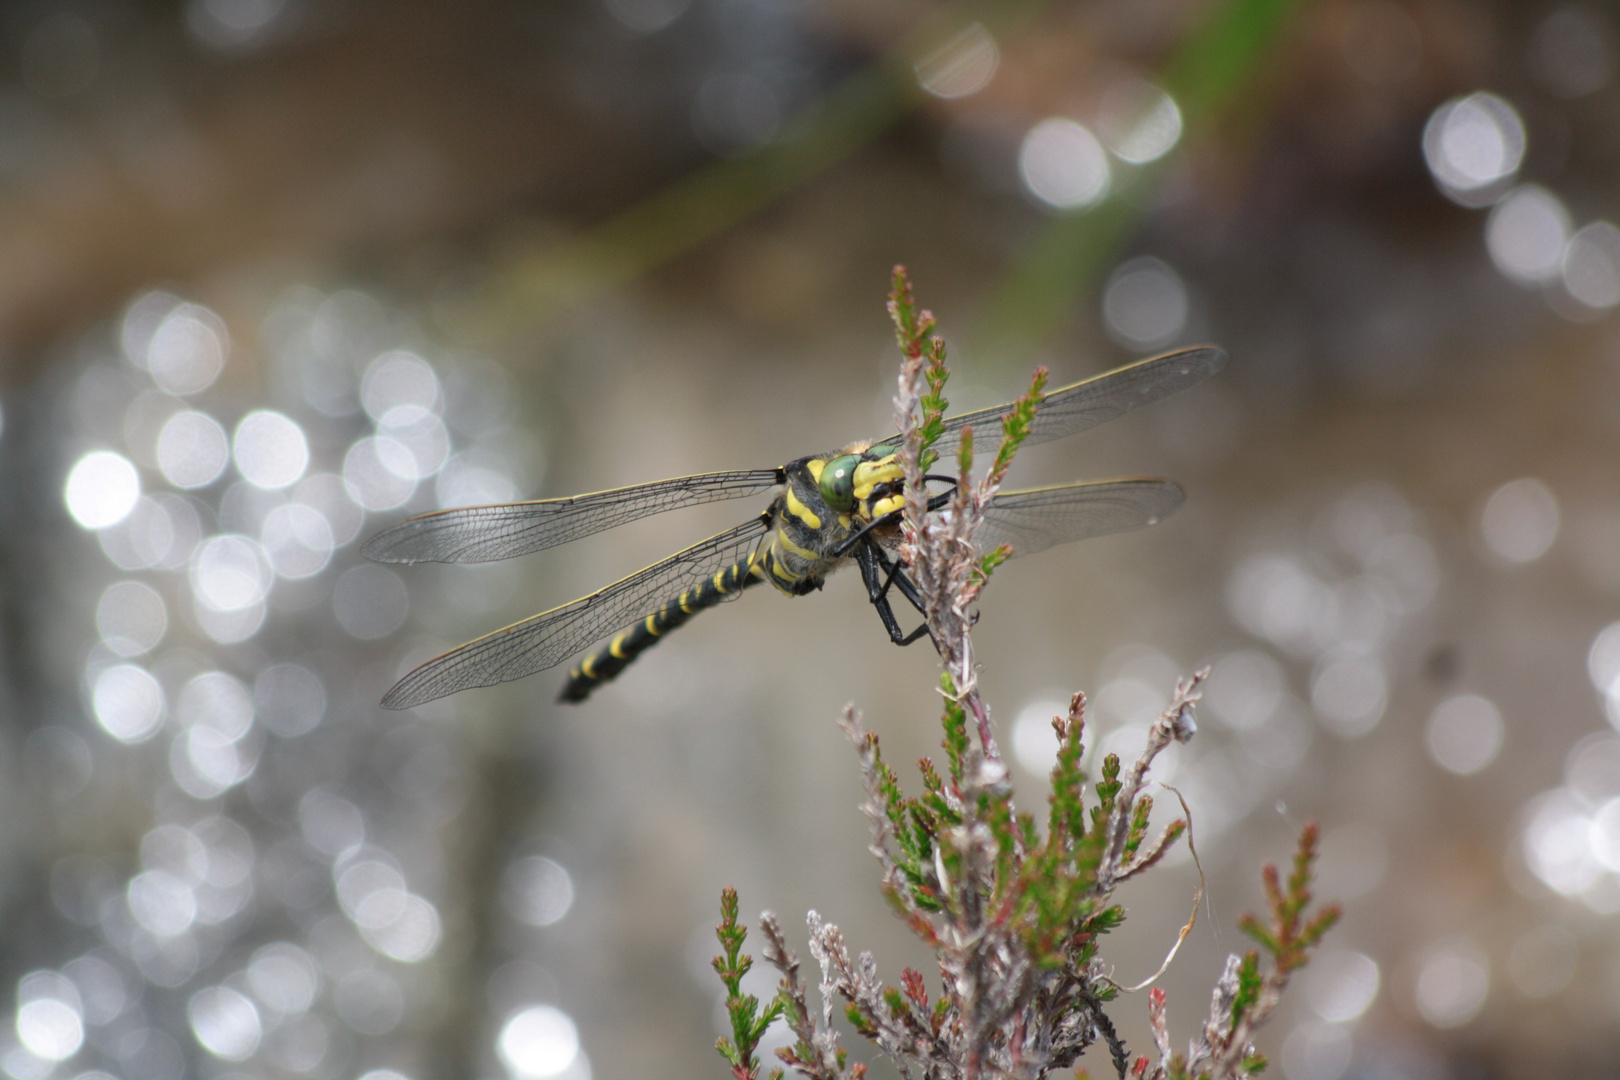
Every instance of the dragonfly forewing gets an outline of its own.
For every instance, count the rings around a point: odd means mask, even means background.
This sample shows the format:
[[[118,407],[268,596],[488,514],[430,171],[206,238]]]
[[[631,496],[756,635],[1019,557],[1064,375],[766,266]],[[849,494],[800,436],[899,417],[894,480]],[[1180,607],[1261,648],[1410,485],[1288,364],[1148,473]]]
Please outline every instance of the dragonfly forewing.
[[[508,559],[575,540],[645,517],[684,507],[763,494],[781,482],[780,469],[699,474],[565,498],[457,509],[411,517],[374,535],[362,548],[362,554],[376,561],[402,563],[479,563]]]
[[[390,690],[381,703],[388,709],[406,709],[465,689],[494,685],[553,667],[601,638],[649,616],[672,596],[697,585],[752,553],[770,528],[769,517],[762,515],[712,537],[591,594],[492,633],[442,655],[413,670]]]
[[[1025,445],[1058,439],[1090,429],[1142,405],[1153,403],[1204,381],[1222,368],[1228,356],[1222,349],[1207,346],[1183,350],[1144,360],[1047,393],[1041,402],[1025,441]],[[981,442],[999,435],[1001,418],[1012,409],[1011,403],[946,418],[944,435],[934,444],[942,458],[950,458],[960,443],[962,429],[973,426]]]
[[[1036,553],[1055,545],[1152,526],[1179,507],[1186,497],[1181,486],[1164,479],[1128,479],[1079,483],[999,493],[985,509],[985,519],[975,540],[980,551],[988,551],[1003,543],[1012,545],[1015,555]]]

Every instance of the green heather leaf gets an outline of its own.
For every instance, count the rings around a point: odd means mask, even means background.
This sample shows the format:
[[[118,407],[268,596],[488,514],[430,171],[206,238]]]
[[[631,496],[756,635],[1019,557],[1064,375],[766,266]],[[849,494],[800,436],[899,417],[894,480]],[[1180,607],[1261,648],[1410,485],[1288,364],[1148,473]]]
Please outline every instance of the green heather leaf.
[[[973,462],[973,449],[974,433],[972,427],[964,427],[961,432],[957,455],[957,464],[959,476],[966,477],[971,473]]]
[[[1010,558],[1014,552],[1013,546],[1006,544],[1001,544],[991,551],[981,556],[973,569],[974,577],[974,584],[982,586],[999,566]]]
[[[998,482],[1008,469],[1018,448],[1027,436],[1039,404],[1043,399],[1048,373],[1045,367],[1037,367],[1032,378],[1030,388],[1013,406],[1013,410],[1002,419],[1003,434],[990,475]]]
[[[1263,983],[1263,979],[1259,968],[1259,954],[1252,950],[1244,956],[1238,971],[1238,988],[1234,996],[1231,1009],[1231,1023],[1237,1025],[1258,1000]]]
[[[1244,915],[1239,922],[1240,930],[1256,941],[1271,955],[1276,956],[1282,951],[1279,942],[1275,935],[1251,915]]]
[[[1111,931],[1124,923],[1126,914],[1125,909],[1119,905],[1111,905],[1100,910],[1085,921],[1084,928],[1087,932],[1099,935]]]
[[[964,764],[969,749],[967,714],[958,702],[956,689],[949,672],[941,675],[941,684],[946,698],[942,723],[944,734],[943,746],[947,754],[949,766],[949,774],[954,782],[961,784]]]
[[[1139,797],[1132,809],[1132,821],[1125,846],[1124,853],[1126,859],[1133,858],[1146,836],[1153,803],[1151,795],[1144,795]]]
[[[1302,932],[1299,939],[1302,946],[1309,947],[1318,944],[1322,936],[1338,922],[1342,914],[1342,910],[1336,903],[1324,908],[1310,921]]]

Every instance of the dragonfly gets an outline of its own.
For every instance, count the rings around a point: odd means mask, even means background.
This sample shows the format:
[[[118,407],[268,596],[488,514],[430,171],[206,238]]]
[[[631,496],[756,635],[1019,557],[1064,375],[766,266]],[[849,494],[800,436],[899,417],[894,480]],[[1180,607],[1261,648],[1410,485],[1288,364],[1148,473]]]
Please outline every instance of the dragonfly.
[[[901,627],[890,597],[894,590],[921,612],[922,602],[898,555],[902,487],[898,434],[796,459],[776,468],[701,473],[568,497],[445,510],[409,518],[377,533],[361,548],[364,556],[380,562],[473,564],[508,559],[587,537],[647,516],[701,504],[774,493],[765,511],[596,591],[471,641],[415,668],[390,689],[380,703],[388,709],[408,709],[464,690],[514,680],[557,666],[596,642],[612,637],[571,669],[558,700],[580,703],[691,617],[767,582],[788,597],[819,591],[830,574],[851,561],[859,568],[868,596],[892,642],[907,645],[926,632],[926,624],[907,634]],[[976,541],[985,552],[1007,543],[1016,555],[1032,554],[1058,544],[1151,526],[1178,508],[1186,498],[1182,487],[1164,478],[1127,478],[1000,491],[987,506]],[[1142,360],[1044,394],[1024,443],[1042,443],[1075,434],[1201,383],[1225,366],[1226,353],[1206,345]],[[949,417],[935,447],[946,461],[956,452],[967,429],[985,430],[1011,410],[1010,403]],[[930,496],[931,512],[949,500],[948,492]]]

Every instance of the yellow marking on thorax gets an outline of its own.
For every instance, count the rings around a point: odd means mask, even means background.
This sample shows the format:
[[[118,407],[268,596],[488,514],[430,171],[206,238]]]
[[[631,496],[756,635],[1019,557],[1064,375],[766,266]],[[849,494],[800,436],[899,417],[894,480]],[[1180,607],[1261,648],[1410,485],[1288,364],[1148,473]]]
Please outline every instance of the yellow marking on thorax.
[[[788,487],[785,493],[785,506],[788,512],[803,522],[812,529],[819,529],[821,525],[821,518],[801,502],[792,489]]]
[[[779,529],[775,535],[776,542],[795,554],[811,561],[818,561],[823,557],[816,553],[798,545],[788,537],[784,531]]]
[[[873,504],[871,510],[873,519],[882,517],[889,513],[902,510],[905,505],[903,495],[891,495]]]
[[[862,462],[856,466],[853,476],[853,493],[856,501],[863,501],[869,497],[873,489],[879,484],[899,480],[903,474],[893,454],[882,459],[872,462]]]
[[[812,459],[805,462],[805,467],[814,482],[819,484],[821,475],[826,465],[826,461],[821,459]]]

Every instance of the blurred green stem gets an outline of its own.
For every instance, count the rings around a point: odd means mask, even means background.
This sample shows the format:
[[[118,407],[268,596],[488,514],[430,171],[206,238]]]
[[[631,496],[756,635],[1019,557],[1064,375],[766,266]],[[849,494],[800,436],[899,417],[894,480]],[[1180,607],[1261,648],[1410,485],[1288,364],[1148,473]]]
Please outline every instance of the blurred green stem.
[[[518,336],[639,277],[698,246],[800,186],[871,141],[925,99],[914,72],[917,60],[974,21],[1001,37],[1043,9],[1050,0],[964,0],[941,11],[875,61],[795,117],[768,145],[743,157],[711,163],[582,234],[521,258],[494,274],[494,287],[450,314],[454,330],[466,338],[485,341]],[[1042,348],[1063,325],[1079,299],[1127,237],[1162,175],[1163,161],[1120,175],[1113,194],[1099,208],[1056,216],[997,287],[974,337],[987,349],[1016,358]],[[1186,140],[1195,137],[1231,108],[1275,38],[1295,0],[1225,0],[1171,58],[1160,78],[1183,112]]]
[[[794,117],[766,146],[738,158],[713,162],[578,236],[524,258],[495,275],[497,288],[451,316],[458,330],[475,339],[520,334],[632,280],[694,248],[791,191],[867,144],[924,100],[915,69],[918,60],[974,22],[996,35],[1006,34],[1046,5],[1050,0],[964,0],[944,8],[865,68]]]
[[[1047,345],[1069,319],[1073,309],[1129,235],[1144,207],[1150,202],[1169,157],[1117,174],[1112,195],[1097,208],[1067,212],[1054,218],[1019,261],[1006,272],[980,319],[973,351],[1017,364]],[[1181,110],[1184,124],[1182,143],[1192,142],[1233,109],[1281,30],[1296,0],[1226,0],[1191,34],[1160,72],[1160,81]]]

